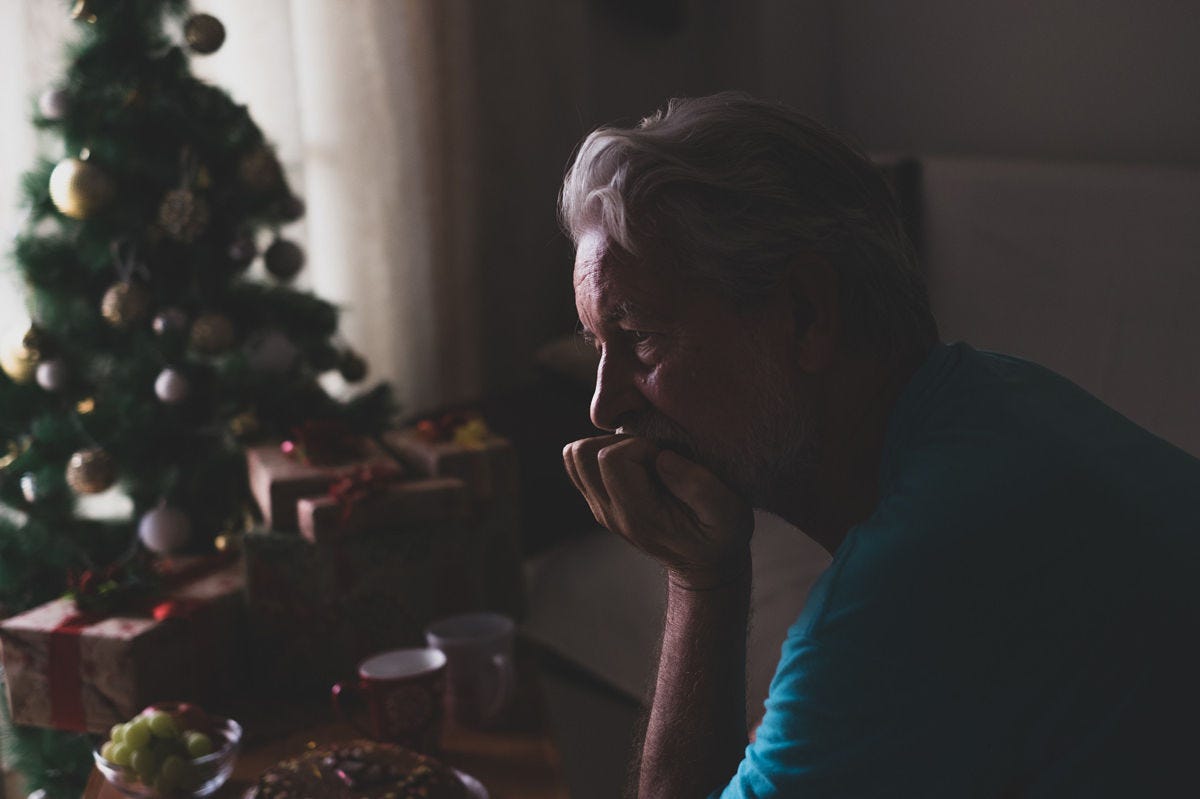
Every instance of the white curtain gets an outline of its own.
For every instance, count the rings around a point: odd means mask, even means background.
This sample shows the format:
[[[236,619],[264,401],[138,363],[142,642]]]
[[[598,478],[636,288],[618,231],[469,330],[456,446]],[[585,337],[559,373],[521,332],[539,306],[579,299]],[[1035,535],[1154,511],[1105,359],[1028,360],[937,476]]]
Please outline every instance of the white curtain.
[[[11,241],[21,224],[20,181],[22,173],[32,166],[39,149],[51,157],[58,157],[61,153],[48,138],[39,148],[39,138],[29,119],[38,95],[61,73],[63,42],[72,33],[71,22],[61,3],[20,0],[0,0],[0,64],[0,132],[0,241],[3,251],[3,262],[0,268],[0,347],[11,331],[27,322],[22,291],[13,269]]]
[[[227,41],[217,53],[192,60],[195,70],[245,104],[274,145],[309,210],[306,219],[284,232],[307,246],[309,266],[300,283],[344,308],[342,330],[345,342],[368,358],[374,378],[392,381],[405,410],[412,413],[479,396],[482,388],[479,330],[480,302],[471,273],[475,260],[470,63],[470,3],[451,0],[195,0],[195,10],[215,14],[227,27]],[[18,222],[19,177],[39,148],[29,117],[32,99],[60,73],[62,46],[75,24],[61,1],[0,0],[5,25],[0,26],[0,153],[0,232],[7,241]],[[0,316],[6,328],[24,312],[21,297],[11,281],[0,286]],[[50,140],[42,148],[57,158]]]

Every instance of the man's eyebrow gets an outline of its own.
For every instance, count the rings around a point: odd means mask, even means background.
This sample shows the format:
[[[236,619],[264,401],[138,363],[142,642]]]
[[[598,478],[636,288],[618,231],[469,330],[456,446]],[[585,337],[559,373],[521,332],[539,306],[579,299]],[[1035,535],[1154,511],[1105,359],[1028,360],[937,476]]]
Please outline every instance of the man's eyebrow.
[[[604,321],[609,323],[622,321],[630,318],[639,319],[649,319],[653,317],[645,308],[630,300],[622,300],[614,306],[614,308],[604,315]]]
[[[629,319],[650,320],[654,317],[645,308],[630,300],[623,300],[603,315],[602,321],[608,325]],[[594,345],[596,341],[596,335],[580,321],[576,325],[576,334],[585,342],[590,345]]]

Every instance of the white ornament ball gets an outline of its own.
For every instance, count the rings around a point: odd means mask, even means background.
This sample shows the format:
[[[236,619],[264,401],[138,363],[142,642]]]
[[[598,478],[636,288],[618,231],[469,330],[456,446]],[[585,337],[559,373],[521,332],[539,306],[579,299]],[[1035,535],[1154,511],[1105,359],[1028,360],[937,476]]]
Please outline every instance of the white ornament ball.
[[[39,487],[37,477],[32,473],[26,473],[20,477],[19,483],[23,496],[28,503],[33,504],[39,499],[40,495]]]
[[[186,514],[176,508],[164,504],[142,516],[138,528],[138,536],[143,545],[152,552],[162,555],[172,554],[186,547],[191,537],[191,523]]]
[[[188,325],[188,318],[186,313],[178,307],[168,307],[154,316],[152,323],[152,327],[155,333],[160,336],[171,334],[179,334],[185,331]]]
[[[48,795],[46,789],[38,789],[28,794],[27,799],[47,799]]]
[[[155,394],[163,403],[174,404],[179,403],[186,399],[190,391],[190,385],[186,377],[177,370],[172,368],[166,368],[157,377],[155,383]]]
[[[299,355],[299,350],[286,335],[279,331],[272,330],[265,333],[250,347],[249,362],[255,370],[270,374],[281,374],[287,372],[295,363]]]
[[[65,89],[48,89],[40,95],[38,102],[39,112],[43,118],[53,121],[61,120],[67,113],[69,106],[69,95]]]
[[[60,359],[51,359],[39,363],[36,370],[36,381],[40,387],[47,391],[54,392],[62,390],[66,385],[68,377],[68,370],[65,362]]]

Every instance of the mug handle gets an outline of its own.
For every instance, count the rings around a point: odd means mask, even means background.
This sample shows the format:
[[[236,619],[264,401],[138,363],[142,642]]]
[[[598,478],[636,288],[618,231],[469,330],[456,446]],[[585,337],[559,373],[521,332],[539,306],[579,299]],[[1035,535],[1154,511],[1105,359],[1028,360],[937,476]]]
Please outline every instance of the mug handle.
[[[366,737],[371,739],[375,739],[375,734],[357,722],[343,705],[343,701],[358,703],[362,702],[361,688],[353,682],[337,682],[331,688],[331,701],[336,716],[341,720],[349,724]]]
[[[515,686],[515,672],[511,656],[505,653],[497,653],[492,656],[491,665],[496,677],[496,688],[494,698],[484,716],[485,720],[489,721],[495,719],[505,707],[513,694]]]

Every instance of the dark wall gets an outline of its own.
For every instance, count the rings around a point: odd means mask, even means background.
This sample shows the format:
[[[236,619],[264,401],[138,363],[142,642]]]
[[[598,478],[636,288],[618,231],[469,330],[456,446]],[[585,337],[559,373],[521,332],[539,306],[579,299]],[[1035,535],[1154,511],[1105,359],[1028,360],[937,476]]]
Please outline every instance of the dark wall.
[[[591,129],[609,122],[629,124],[661,107],[669,97],[737,88],[790,101],[823,118],[828,111],[830,16],[825,2],[765,0],[666,0],[523,0],[519,2],[478,3],[475,25],[481,156],[480,239],[483,262],[485,381],[491,393],[522,386],[533,376],[533,353],[553,336],[572,331],[575,321],[570,279],[573,253],[556,225],[555,204],[561,178],[576,145]]]
[[[1073,160],[1199,163],[1200,157],[1200,6],[1187,0],[1010,0],[1001,2],[858,0],[832,3],[836,14],[834,113],[839,121],[873,148],[921,153],[998,155]]]

